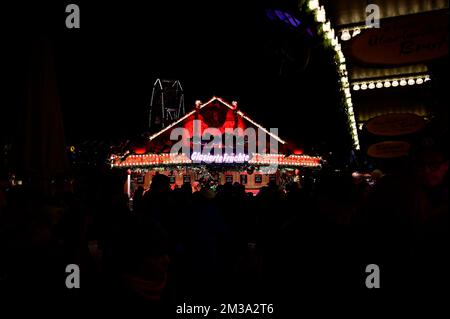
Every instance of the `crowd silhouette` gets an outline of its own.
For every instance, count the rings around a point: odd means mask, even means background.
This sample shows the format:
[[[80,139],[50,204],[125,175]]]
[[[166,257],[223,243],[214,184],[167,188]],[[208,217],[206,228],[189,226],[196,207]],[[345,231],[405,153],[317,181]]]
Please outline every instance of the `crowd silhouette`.
[[[408,166],[405,159],[384,168],[384,175],[372,186],[363,180],[355,180],[349,172],[334,173],[324,169],[314,188],[305,188],[294,182],[282,190],[273,182],[262,188],[256,196],[246,193],[244,186],[238,183],[221,185],[214,191],[207,186],[194,193],[190,184],[171,190],[169,176],[156,174],[149,189],[138,188],[134,193],[132,211],[123,190],[124,172],[96,170],[75,178],[70,191],[57,191],[44,197],[25,186],[3,188],[0,210],[1,261],[0,266],[2,298],[56,300],[77,300],[81,302],[105,301],[109,308],[133,303],[159,312],[185,300],[204,302],[260,302],[274,303],[289,300],[295,303],[301,293],[307,293],[310,298],[357,296],[368,292],[364,284],[366,264],[376,263],[383,271],[383,286],[405,292],[445,285],[446,250],[448,223],[448,158],[445,152],[434,149],[423,149]],[[76,263],[81,269],[81,289],[67,289],[65,285],[65,266]]]

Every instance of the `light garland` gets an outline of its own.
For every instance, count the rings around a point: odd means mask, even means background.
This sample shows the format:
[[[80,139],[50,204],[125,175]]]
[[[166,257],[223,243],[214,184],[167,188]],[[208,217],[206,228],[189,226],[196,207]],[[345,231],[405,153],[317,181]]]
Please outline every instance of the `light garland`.
[[[175,154],[166,153],[162,154],[154,154],[132,155],[128,156],[124,161],[118,156],[111,157],[111,167],[130,167],[167,166],[180,165],[195,164],[189,157],[184,154]],[[298,166],[317,167],[321,165],[322,157],[303,155],[290,155],[286,157],[284,154],[253,154],[251,159],[246,163],[256,165],[270,165],[272,164],[286,166]]]
[[[340,76],[341,89],[345,95],[345,106],[353,142],[355,149],[359,150],[360,148],[358,133],[355,116],[353,111],[353,107],[347,70],[345,62],[346,62],[342,49],[335,31],[331,26],[330,21],[327,21],[325,8],[321,6],[318,0],[309,0],[306,7],[313,13],[315,20],[320,26],[321,34],[326,42],[329,42],[335,53],[337,67],[337,71]],[[352,38],[348,29],[343,40]],[[354,35],[360,33],[360,29],[355,27]],[[341,38],[342,40],[342,33]]]
[[[343,41],[348,41],[352,39],[354,37],[360,34],[362,30],[371,28],[371,26],[361,25],[350,28],[346,28],[339,30],[340,38]]]
[[[375,89],[375,88],[379,89],[384,88],[412,85],[416,84],[420,85],[431,80],[429,75],[425,74],[420,74],[422,75],[407,76],[399,78],[387,78],[374,80],[358,81],[352,83],[352,89],[355,91],[370,89]]]

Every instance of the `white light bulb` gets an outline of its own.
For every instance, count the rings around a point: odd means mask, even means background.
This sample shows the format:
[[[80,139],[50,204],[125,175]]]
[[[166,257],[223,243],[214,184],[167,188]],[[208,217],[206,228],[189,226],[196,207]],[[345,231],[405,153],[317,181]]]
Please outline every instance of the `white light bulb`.
[[[377,88],[382,88],[383,86],[384,85],[380,82],[379,81],[376,85]]]
[[[422,84],[424,82],[422,78],[418,78],[417,80],[416,78],[416,83],[418,84]]]
[[[384,87],[389,88],[391,85],[392,84],[388,81],[385,81],[384,83]]]
[[[330,40],[334,39],[335,35],[334,29],[330,29],[330,30],[326,32],[326,35],[329,40]]]
[[[323,31],[326,32],[330,31],[331,29],[331,25],[329,21],[325,23],[324,23],[322,27]]]
[[[358,91],[360,88],[361,87],[357,84],[356,83],[353,87],[353,90]]]
[[[374,83],[370,83],[368,87],[370,89],[374,89],[375,88],[375,84]]]
[[[316,12],[316,21],[319,22],[323,22],[321,23],[325,22],[326,18],[326,15],[325,10],[323,6],[320,6]]]
[[[351,36],[348,30],[344,30],[341,35],[341,40],[346,41],[350,40],[351,38]]]
[[[317,0],[310,0],[308,4],[308,6],[310,10],[314,10],[318,8],[319,6],[319,1]]]
[[[400,82],[401,87],[402,86],[406,86],[407,84],[406,80],[402,79]]]
[[[408,85],[414,85],[415,84],[415,80],[413,79],[409,79],[408,81]]]
[[[366,85],[365,83],[361,85],[361,89],[364,90],[366,90],[368,88],[367,83]]]
[[[399,84],[400,83],[396,80],[395,79],[392,83],[393,88],[394,87],[397,87]]]
[[[354,37],[362,32],[361,31],[359,28],[355,28],[357,29],[354,29],[352,36]]]

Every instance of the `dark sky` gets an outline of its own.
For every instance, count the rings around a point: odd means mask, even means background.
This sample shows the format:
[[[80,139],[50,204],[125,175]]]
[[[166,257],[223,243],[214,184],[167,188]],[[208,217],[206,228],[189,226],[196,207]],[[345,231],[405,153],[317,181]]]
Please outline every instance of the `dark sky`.
[[[266,17],[265,9],[278,7],[269,2],[251,0],[193,3],[189,1],[165,1],[157,6],[151,1],[126,1],[119,3],[108,1],[72,1],[81,7],[81,29],[66,29],[64,23],[66,16],[65,7],[69,2],[62,1],[38,4],[15,3],[3,11],[6,34],[4,38],[5,43],[4,74],[8,82],[2,105],[2,134],[10,134],[15,119],[20,118],[26,85],[31,42],[43,34],[50,39],[55,56],[57,81],[63,113],[66,139],[69,143],[81,141],[85,139],[129,137],[146,130],[152,85],[156,78],[180,79],[185,90],[186,108],[190,109],[196,99],[207,100],[214,94],[230,100],[237,100],[242,110],[267,127],[279,127],[281,135],[303,146],[325,143],[334,146],[347,140],[345,117],[339,112],[336,77],[331,60],[318,44],[317,38],[306,35],[305,28],[310,26],[310,22],[299,14],[303,29],[292,31],[281,24],[277,25]],[[280,57],[276,53],[288,49],[292,61],[280,77]]]

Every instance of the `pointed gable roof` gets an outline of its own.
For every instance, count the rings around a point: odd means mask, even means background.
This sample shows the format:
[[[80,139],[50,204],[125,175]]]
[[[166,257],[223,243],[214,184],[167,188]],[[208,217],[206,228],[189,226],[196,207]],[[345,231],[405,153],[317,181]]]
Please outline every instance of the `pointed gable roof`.
[[[248,127],[253,127],[261,130],[284,146],[287,143],[277,135],[269,131],[238,109],[235,103],[231,104],[219,97],[213,97],[205,103],[196,105],[195,109],[189,112],[179,119],[149,137],[150,147],[151,151],[166,152],[174,142],[170,140],[170,134],[172,130],[178,127],[183,127],[189,130],[192,134],[193,120],[197,119],[202,121],[202,131],[209,127],[217,128],[223,132],[225,128],[234,128],[238,127],[244,129]]]

